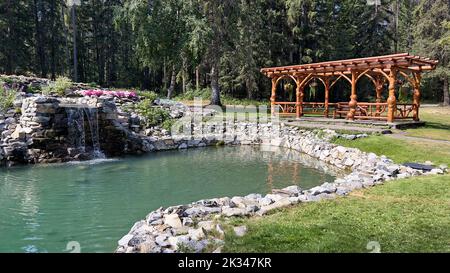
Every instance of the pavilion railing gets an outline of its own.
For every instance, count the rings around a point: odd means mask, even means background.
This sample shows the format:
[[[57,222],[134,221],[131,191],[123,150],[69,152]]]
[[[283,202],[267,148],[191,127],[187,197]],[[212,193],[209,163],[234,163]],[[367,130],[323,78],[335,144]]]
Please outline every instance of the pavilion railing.
[[[303,114],[312,115],[324,115],[326,110],[325,103],[323,102],[305,102],[301,105],[303,105]],[[329,112],[330,114],[333,110],[334,112],[335,103],[329,103],[328,105],[329,109]]]
[[[354,118],[359,119],[387,120],[388,107],[388,103],[375,103],[359,102],[358,101]],[[302,115],[325,115],[325,103],[321,102],[302,102]],[[340,102],[338,103],[329,103],[329,114],[333,116],[333,118],[345,118],[350,110],[349,102]],[[413,119],[413,115],[415,111],[416,107],[414,104],[397,103],[395,114],[395,119]],[[281,116],[293,116],[296,114],[298,103],[294,102],[276,102],[275,105],[278,109],[278,114]]]
[[[373,103],[359,102],[358,101],[354,118],[357,119],[366,119],[383,120],[387,120],[388,103]],[[395,119],[412,119],[414,111],[416,107],[414,104],[407,104],[397,103],[395,114]],[[337,103],[334,117],[345,117],[349,110],[350,110],[349,103]]]
[[[417,111],[417,105],[411,104],[397,104],[397,106],[395,114],[395,119],[410,119],[414,118],[413,115],[415,111],[416,109]]]
[[[325,115],[326,108],[324,102],[304,102],[300,105],[302,105],[302,114],[305,115],[318,115],[322,116]],[[301,104],[299,104],[295,102],[276,102],[275,105],[278,109],[278,114],[284,116],[294,115],[296,114],[297,106]],[[329,103],[328,106],[329,110],[329,114],[333,112],[336,104],[334,103]]]
[[[295,115],[296,113],[297,105],[299,105],[295,102],[276,102],[275,105],[278,111],[278,115],[282,116],[286,116]]]

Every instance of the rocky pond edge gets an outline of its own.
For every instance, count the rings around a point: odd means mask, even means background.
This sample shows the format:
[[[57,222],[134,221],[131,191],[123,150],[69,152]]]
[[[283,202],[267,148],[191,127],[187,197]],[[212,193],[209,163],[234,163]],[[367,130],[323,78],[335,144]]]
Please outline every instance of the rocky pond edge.
[[[367,153],[355,148],[349,148],[330,143],[330,139],[337,136],[336,132],[329,130],[319,132],[304,130],[294,127],[281,125],[242,123],[236,126],[231,138],[223,143],[227,145],[264,145],[287,148],[303,153],[340,169],[349,171],[349,174],[332,182],[325,182],[321,185],[308,190],[304,190],[295,185],[280,189],[264,195],[254,193],[242,196],[214,198],[197,201],[190,204],[160,208],[149,213],[146,218],[135,223],[129,232],[118,241],[117,253],[148,253],[207,252],[220,253],[224,244],[224,229],[220,222],[223,218],[238,217],[261,217],[274,210],[306,202],[313,202],[347,195],[352,191],[383,184],[387,181],[421,175],[436,174],[442,174],[447,171],[445,165],[427,172],[396,164],[385,156],[378,156],[373,153]],[[204,147],[217,143],[213,137],[196,139],[190,136],[185,138],[181,137],[171,143],[170,147],[160,147],[156,150],[177,149],[183,149],[193,147]],[[243,236],[247,230],[245,226],[237,226],[232,228],[237,236]],[[180,141],[188,138],[188,142]]]

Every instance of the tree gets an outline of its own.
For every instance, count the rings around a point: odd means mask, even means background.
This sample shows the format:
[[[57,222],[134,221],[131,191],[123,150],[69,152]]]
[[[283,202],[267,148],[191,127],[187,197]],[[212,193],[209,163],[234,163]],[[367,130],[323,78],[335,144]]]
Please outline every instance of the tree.
[[[439,60],[439,65],[436,70],[428,74],[427,77],[437,77],[442,83],[443,104],[449,107],[450,103],[449,87],[450,67],[450,2],[443,0],[422,0],[417,7],[415,11],[416,19],[416,25],[414,33],[414,44],[413,49],[418,54]]]
[[[16,74],[26,73],[31,69],[34,63],[33,61],[29,59],[32,54],[34,40],[33,33],[33,10],[30,1],[18,0],[6,0],[0,2],[0,37],[2,37],[2,41],[0,43],[0,70],[8,74],[18,73]]]

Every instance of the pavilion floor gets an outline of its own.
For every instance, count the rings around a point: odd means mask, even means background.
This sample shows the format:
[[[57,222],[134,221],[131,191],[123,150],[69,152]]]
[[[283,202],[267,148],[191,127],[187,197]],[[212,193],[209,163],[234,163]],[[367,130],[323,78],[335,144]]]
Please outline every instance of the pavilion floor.
[[[392,129],[398,129],[413,128],[422,126],[426,123],[422,121],[402,120],[396,121],[392,123],[386,123],[386,121],[370,120],[359,120],[351,121],[344,119],[337,119],[321,117],[308,116],[304,116],[297,120],[295,117],[282,117],[281,119],[287,124],[300,127],[306,128],[310,128],[340,130],[357,131],[371,133],[381,133],[387,130]]]

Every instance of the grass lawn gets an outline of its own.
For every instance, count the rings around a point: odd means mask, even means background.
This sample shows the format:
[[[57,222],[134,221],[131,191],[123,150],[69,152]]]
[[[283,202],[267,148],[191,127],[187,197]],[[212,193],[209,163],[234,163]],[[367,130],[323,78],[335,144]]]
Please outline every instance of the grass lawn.
[[[450,141],[450,107],[423,107],[420,111],[421,120],[426,121],[426,125],[422,128],[412,129],[406,130],[408,136],[436,139],[439,140],[446,140]]]
[[[379,242],[382,252],[450,252],[450,174],[443,176],[424,176],[388,182],[384,185],[351,193],[348,197],[298,205],[290,208],[283,209],[263,218],[233,219],[230,224],[245,224],[250,231],[243,237],[238,239],[229,228],[226,234],[224,252],[370,252],[367,248],[367,244],[372,241]],[[355,147],[367,152],[373,152],[379,155],[385,155],[399,163],[431,161],[436,164],[450,164],[450,144],[432,142],[425,139],[421,141],[393,138],[386,136],[373,136],[352,141],[339,139],[334,142],[349,147]],[[407,130],[407,135],[437,139],[444,139],[449,135],[450,117],[450,110],[442,108],[425,108],[422,112],[422,118],[428,122],[427,127]]]
[[[238,238],[231,232],[227,232],[224,252],[368,252],[367,245],[371,240],[379,243],[381,247],[381,252],[450,252],[450,175],[437,177],[424,177],[407,179],[388,183],[372,189],[355,192],[348,197],[300,205],[282,210],[263,218],[255,218],[243,220],[235,220],[247,225],[249,230],[246,236]]]
[[[402,140],[393,138],[386,136],[370,136],[372,137],[355,140],[355,141],[339,139],[334,143],[344,146],[357,148],[363,151],[376,153],[378,155],[385,155],[398,163],[413,162],[424,162],[428,160],[436,164],[445,164],[450,165],[450,144],[446,144],[422,141]]]

